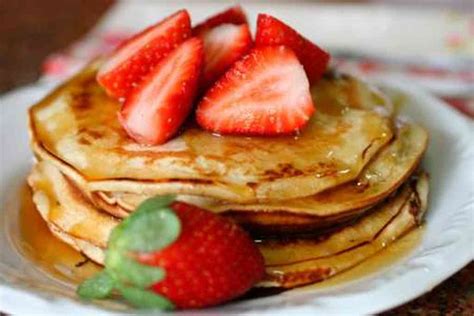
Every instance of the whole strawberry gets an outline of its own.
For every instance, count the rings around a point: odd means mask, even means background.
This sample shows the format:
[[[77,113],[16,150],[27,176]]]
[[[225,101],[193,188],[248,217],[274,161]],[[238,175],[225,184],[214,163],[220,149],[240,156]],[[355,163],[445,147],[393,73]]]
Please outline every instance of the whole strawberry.
[[[124,298],[135,306],[147,308],[198,308],[220,304],[243,294],[262,278],[264,273],[264,265],[263,258],[258,249],[246,232],[230,220],[205,210],[184,203],[176,202],[171,204],[168,198],[153,198],[142,203],[135,212],[115,228],[110,238],[106,258],[106,268],[97,276],[84,282],[78,289],[79,295],[84,298],[106,298],[114,289],[122,294]]]
[[[190,205],[182,203],[174,203],[172,206],[181,221],[181,234],[175,242],[161,251],[139,255],[138,261],[145,264],[163,268],[166,272],[165,279],[151,286],[154,291],[167,297],[180,308],[194,308],[215,305],[236,297],[247,291],[251,286],[262,278],[264,270],[263,258],[254,243],[242,229],[228,219]]]

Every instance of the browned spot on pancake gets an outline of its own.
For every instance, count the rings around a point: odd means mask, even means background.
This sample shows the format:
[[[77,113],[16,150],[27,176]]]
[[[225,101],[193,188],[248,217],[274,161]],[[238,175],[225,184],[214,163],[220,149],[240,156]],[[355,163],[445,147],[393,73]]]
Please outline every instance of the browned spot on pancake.
[[[88,129],[83,127],[79,127],[77,131],[78,134],[82,134],[87,132],[88,130]]]
[[[362,179],[353,183],[353,187],[354,187],[357,193],[362,193],[366,191],[366,190],[370,188],[370,183],[366,179]]]
[[[337,175],[338,171],[339,170],[332,169],[334,170],[328,170],[317,172],[316,176],[319,178],[326,177],[331,177]]]
[[[91,130],[87,130],[86,133],[88,135],[97,140],[98,139],[102,138],[104,136],[103,133],[102,133],[98,131]]]
[[[89,90],[89,88],[98,86],[97,85],[97,82],[95,76],[95,71],[94,74],[92,76],[88,76],[82,77],[80,82],[79,85],[85,90]]]
[[[309,169],[309,173],[313,173],[319,176],[319,177],[326,176],[330,176],[336,174],[338,171],[338,167],[336,163],[332,162],[318,162],[316,167]]]
[[[72,101],[71,106],[73,107],[74,111],[78,111],[79,113],[87,111],[91,109],[92,105],[90,98],[90,93],[82,91],[82,92],[77,93],[72,96]]]
[[[253,182],[248,182],[246,185],[253,190],[255,190],[257,188],[258,184],[259,183]]]
[[[84,145],[91,145],[91,142],[89,140],[82,136],[81,135],[78,139],[78,143]]]
[[[330,268],[324,267],[320,267],[315,269],[306,271],[290,272],[286,272],[283,274],[267,274],[264,280],[273,281],[277,281],[283,287],[293,287],[296,285],[302,285],[316,282],[321,281],[325,279],[331,275],[332,271]]]
[[[294,177],[311,174],[314,174],[318,177],[332,176],[338,173],[337,165],[333,162],[319,162],[314,166],[304,171],[301,170],[288,163],[282,163],[278,165],[277,169],[267,170],[264,172],[264,176],[267,176],[266,180],[272,181],[279,178],[288,177]]]
[[[277,178],[299,176],[304,174],[304,172],[295,167],[290,163],[282,163],[278,164],[277,168],[272,170],[267,170],[264,172],[264,176],[268,177],[268,180],[273,180]]]
[[[304,174],[304,172],[294,167],[292,164],[288,163],[283,163],[285,164],[280,164],[282,174],[286,176],[298,176]]]

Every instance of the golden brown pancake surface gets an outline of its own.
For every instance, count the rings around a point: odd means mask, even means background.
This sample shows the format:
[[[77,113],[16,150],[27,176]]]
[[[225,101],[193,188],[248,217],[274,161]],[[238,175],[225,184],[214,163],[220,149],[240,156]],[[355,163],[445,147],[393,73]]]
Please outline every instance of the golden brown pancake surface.
[[[120,125],[116,116],[120,103],[107,97],[95,81],[96,65],[92,65],[70,81],[66,83],[30,110],[30,127],[33,149],[43,159],[55,159],[65,173],[78,173],[88,181],[90,190],[149,192],[155,194],[177,193],[202,195],[241,202],[246,202],[264,199],[286,199],[314,194],[355,178],[372,157],[392,138],[391,123],[389,119],[371,110],[346,107],[337,103],[342,110],[335,113],[322,105],[300,135],[266,138],[262,137],[216,136],[191,125],[184,127],[182,134],[160,146],[142,146],[130,139]],[[362,98],[363,93],[350,99]],[[364,100],[356,100],[353,104],[359,104]]]

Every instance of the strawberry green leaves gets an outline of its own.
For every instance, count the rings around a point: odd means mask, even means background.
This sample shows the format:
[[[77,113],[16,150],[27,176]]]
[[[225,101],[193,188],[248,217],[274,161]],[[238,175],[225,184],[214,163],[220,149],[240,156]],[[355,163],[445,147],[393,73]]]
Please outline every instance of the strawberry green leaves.
[[[125,287],[120,289],[123,296],[128,302],[137,307],[146,308],[158,308],[164,310],[169,310],[174,308],[174,305],[168,300],[162,296],[146,290],[134,287]]]
[[[106,268],[110,270],[115,279],[124,284],[129,284],[141,288],[146,288],[157,282],[161,281],[164,278],[165,274],[164,270],[158,267],[147,266],[136,262],[133,258],[121,255],[121,253],[112,251],[111,255],[107,255]]]
[[[141,252],[149,252],[159,250],[172,243],[179,236],[180,230],[180,224],[179,220],[172,210],[167,207],[173,200],[173,196],[165,196],[163,197],[154,197],[143,202],[134,213],[123,221],[118,230],[113,232],[111,236],[111,241],[109,247],[119,248],[118,249]]]
[[[86,299],[101,299],[106,298],[112,293],[115,283],[115,282],[108,272],[104,270],[93,277],[84,281],[78,288],[77,292],[80,297]]]
[[[174,196],[164,196],[149,199],[140,204],[136,211],[114,229],[109,239],[105,262],[105,269],[93,277],[85,281],[78,287],[77,292],[80,297],[86,299],[101,299],[109,297],[114,290],[121,294],[128,302],[137,307],[167,309],[173,308],[173,304],[164,297],[147,290],[153,284],[162,280],[165,276],[165,272],[162,268],[144,265],[136,261],[134,257],[138,253],[146,253],[160,250],[174,242],[180,234],[181,226],[179,219],[169,206],[173,200]]]

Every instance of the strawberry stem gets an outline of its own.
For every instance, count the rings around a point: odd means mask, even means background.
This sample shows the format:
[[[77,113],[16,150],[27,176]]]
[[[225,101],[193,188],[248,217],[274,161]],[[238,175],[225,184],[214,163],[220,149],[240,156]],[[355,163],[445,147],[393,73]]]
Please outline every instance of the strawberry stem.
[[[147,290],[150,286],[162,280],[165,276],[165,271],[159,267],[144,265],[135,260],[133,254],[137,252],[156,252],[173,243],[179,236],[181,229],[180,221],[170,206],[175,197],[171,196],[163,196],[149,199],[140,204],[136,210],[129,217],[124,220],[112,231],[106,252],[105,267],[103,271],[82,283],[77,290],[78,295],[84,299],[101,299],[109,297],[114,289],[118,290],[127,301],[135,306],[145,308],[171,309],[175,306],[166,298]]]

